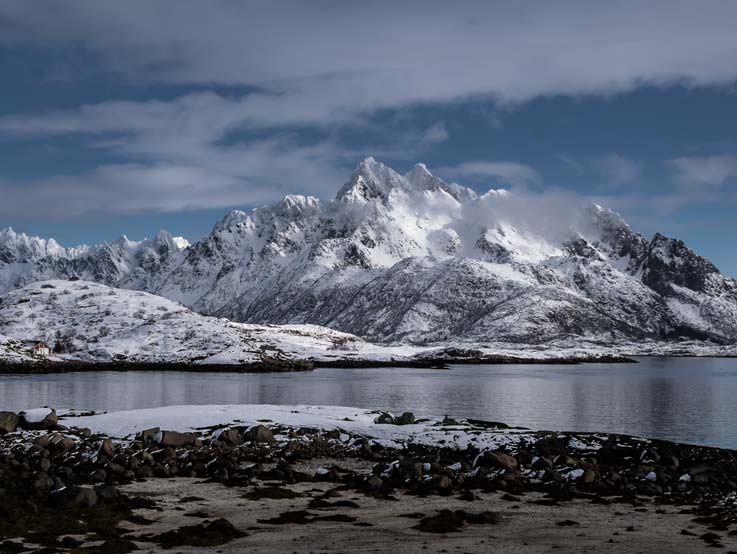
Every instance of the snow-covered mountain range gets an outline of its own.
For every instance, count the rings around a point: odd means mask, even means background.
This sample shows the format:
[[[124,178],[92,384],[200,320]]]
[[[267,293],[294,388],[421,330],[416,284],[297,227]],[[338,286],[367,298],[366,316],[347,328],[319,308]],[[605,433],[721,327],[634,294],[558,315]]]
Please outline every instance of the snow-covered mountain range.
[[[291,194],[273,206],[247,212],[233,211],[217,223],[210,234],[190,246],[162,231],[156,238],[136,243],[122,239],[93,247],[62,248],[54,242],[0,230],[0,293],[41,280],[76,277],[116,287],[146,291],[183,304],[200,313],[249,323],[316,324],[351,333],[371,341],[426,344],[463,341],[472,342],[543,343],[577,337],[604,341],[679,338],[703,339],[732,344],[737,342],[737,283],[679,241],[656,234],[650,241],[632,230],[616,213],[596,205],[576,206],[565,200],[493,190],[481,195],[466,187],[441,181],[420,163],[404,176],[367,157],[331,202]]]

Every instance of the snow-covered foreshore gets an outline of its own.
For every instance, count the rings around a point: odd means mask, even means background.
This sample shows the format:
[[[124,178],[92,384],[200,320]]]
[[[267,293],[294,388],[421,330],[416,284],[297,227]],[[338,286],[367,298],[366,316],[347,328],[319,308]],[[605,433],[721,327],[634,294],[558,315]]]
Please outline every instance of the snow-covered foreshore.
[[[495,428],[476,425],[465,420],[453,421],[412,416],[412,420],[400,425],[391,422],[399,419],[402,415],[358,408],[331,406],[253,404],[249,405],[197,405],[173,406],[110,412],[91,415],[75,416],[74,412],[68,412],[64,421],[70,425],[89,428],[93,432],[119,438],[131,438],[146,429],[155,427],[182,432],[192,432],[222,426],[252,426],[264,423],[294,428],[308,427],[326,431],[337,430],[346,436],[362,436],[386,447],[400,448],[410,444],[464,449],[471,445],[480,448],[498,448],[504,445],[517,445],[531,434],[527,430],[510,429],[501,424]]]

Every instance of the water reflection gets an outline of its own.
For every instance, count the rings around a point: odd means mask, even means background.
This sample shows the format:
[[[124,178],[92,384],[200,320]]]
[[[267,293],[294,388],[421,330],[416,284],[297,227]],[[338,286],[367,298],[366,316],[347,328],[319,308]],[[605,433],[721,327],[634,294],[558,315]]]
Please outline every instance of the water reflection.
[[[473,417],[537,428],[620,432],[737,448],[737,414],[733,408],[737,386],[737,359],[705,359],[644,359],[640,364],[617,364],[565,366],[457,366],[448,371],[420,369],[324,369],[309,373],[281,374],[213,374],[146,372],[106,372],[29,376],[0,376],[0,409],[16,410],[41,405],[78,409],[115,410],[168,405],[260,403],[289,404],[325,404],[412,411],[425,414]]]

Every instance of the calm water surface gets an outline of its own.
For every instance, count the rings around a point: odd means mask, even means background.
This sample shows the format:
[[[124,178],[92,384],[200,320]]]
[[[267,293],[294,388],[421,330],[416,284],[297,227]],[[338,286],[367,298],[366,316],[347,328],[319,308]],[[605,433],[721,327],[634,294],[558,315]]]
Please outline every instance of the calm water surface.
[[[392,368],[370,369],[319,369],[309,373],[269,374],[150,372],[104,372],[25,376],[0,376],[0,409],[14,410],[47,405],[59,408],[114,410],[185,404],[227,404],[248,403],[340,405],[414,412],[419,414],[478,418],[541,429],[619,432],[737,449],[737,359],[648,358],[637,364],[587,364],[574,366],[520,365],[453,366],[450,370]]]

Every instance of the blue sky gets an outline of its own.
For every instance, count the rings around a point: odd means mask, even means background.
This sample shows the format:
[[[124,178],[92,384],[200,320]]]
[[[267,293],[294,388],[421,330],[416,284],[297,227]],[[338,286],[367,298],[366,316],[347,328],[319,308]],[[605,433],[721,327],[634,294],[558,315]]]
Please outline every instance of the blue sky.
[[[269,204],[289,192],[331,198],[359,160],[369,154],[403,172],[420,160],[438,175],[481,190],[502,186],[534,194],[562,188],[620,211],[635,229],[650,237],[656,231],[682,239],[729,274],[737,276],[737,262],[732,244],[737,232],[737,39],[733,30],[737,4],[729,2],[603,2],[593,15],[587,2],[520,3],[468,2],[453,6],[445,2],[305,2],[183,4],[172,2],[5,2],[0,5],[0,224],[67,244],[100,242],[124,233],[133,239],[152,235],[162,228],[193,240],[206,233],[226,211]]]

